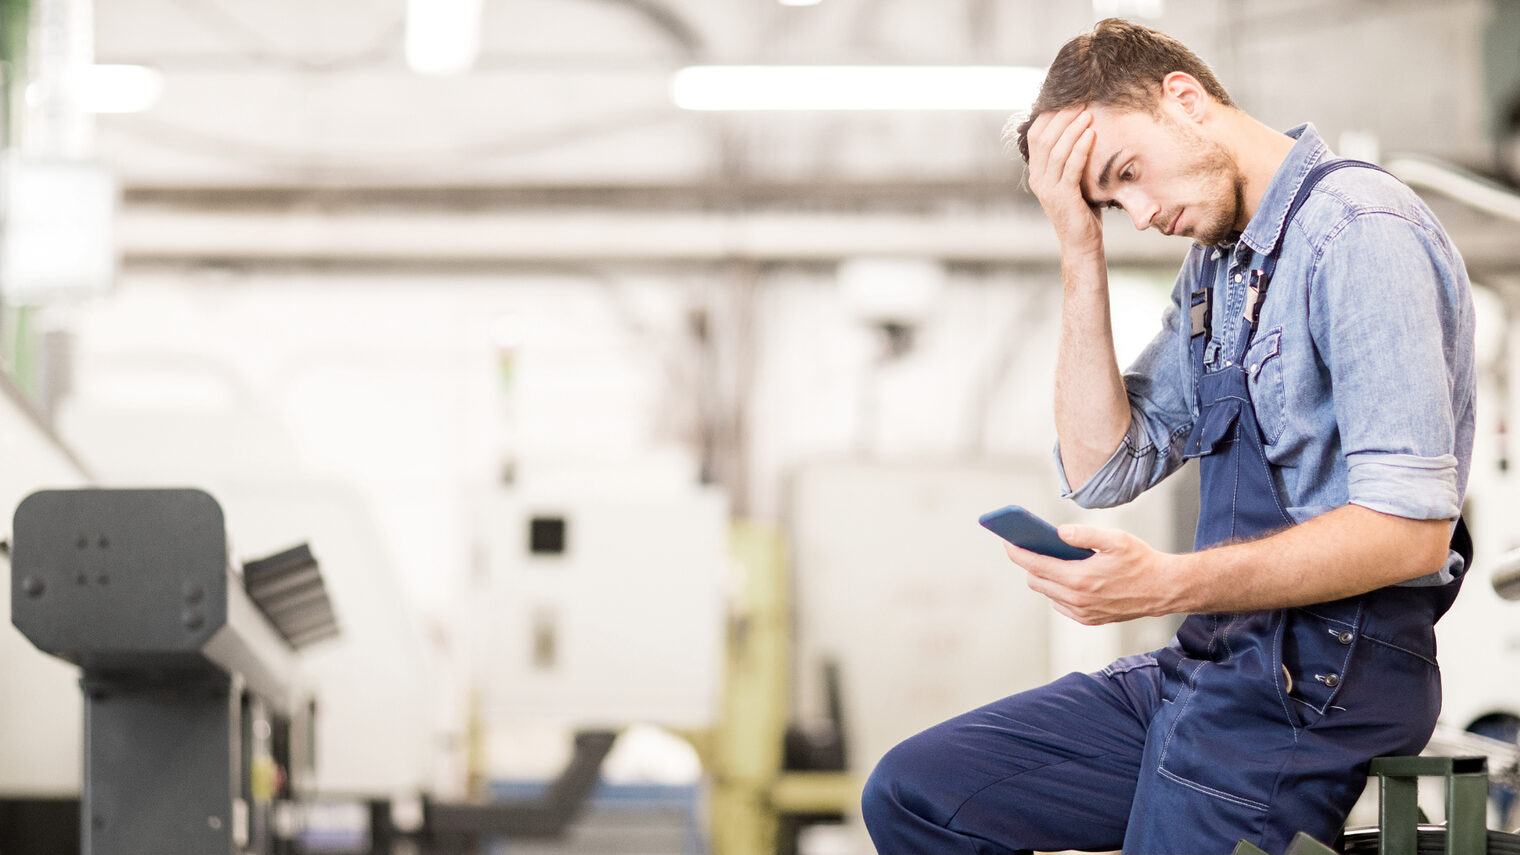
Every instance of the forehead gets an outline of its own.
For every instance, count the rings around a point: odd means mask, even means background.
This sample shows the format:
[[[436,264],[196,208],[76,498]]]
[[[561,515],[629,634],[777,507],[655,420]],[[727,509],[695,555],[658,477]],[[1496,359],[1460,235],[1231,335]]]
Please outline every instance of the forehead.
[[[1094,142],[1082,183],[1084,192],[1091,198],[1105,197],[1112,188],[1113,176],[1125,162],[1135,157],[1154,153],[1168,141],[1161,128],[1159,118],[1149,111],[1103,105],[1091,105],[1088,109],[1093,118]],[[1106,189],[1099,186],[1105,167],[1110,167],[1110,186]]]

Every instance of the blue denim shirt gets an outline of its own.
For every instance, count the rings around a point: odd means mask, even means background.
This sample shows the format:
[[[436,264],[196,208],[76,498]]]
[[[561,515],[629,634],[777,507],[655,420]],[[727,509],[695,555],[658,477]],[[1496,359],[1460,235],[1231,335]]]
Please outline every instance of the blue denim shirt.
[[[1284,222],[1291,199],[1309,171],[1331,153],[1310,124],[1287,132],[1298,140],[1274,176],[1252,220],[1233,246],[1193,245],[1178,276],[1161,330],[1124,375],[1132,416],[1130,429],[1111,458],[1087,483],[1071,491],[1055,448],[1064,496],[1084,507],[1107,507],[1127,502],[1183,465],[1183,444],[1199,411],[1183,314],[1207,253],[1220,253],[1212,325],[1226,352],[1239,337],[1246,286],[1235,275],[1250,271],[1253,251],[1265,251],[1281,233],[1282,250],[1245,363],[1273,477],[1293,519],[1299,523],[1349,503],[1410,519],[1452,519],[1458,515],[1470,468],[1475,422],[1474,311],[1463,261],[1432,213],[1410,189],[1382,172],[1360,168],[1340,169],[1322,180],[1290,224]],[[1436,584],[1462,569],[1454,552],[1443,570],[1406,584]]]

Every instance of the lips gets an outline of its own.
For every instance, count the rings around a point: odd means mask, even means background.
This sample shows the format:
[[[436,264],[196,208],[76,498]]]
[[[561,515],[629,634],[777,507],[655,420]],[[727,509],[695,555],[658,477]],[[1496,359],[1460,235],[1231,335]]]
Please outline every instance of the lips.
[[[1176,233],[1177,226],[1180,221],[1183,212],[1180,209],[1170,224],[1164,231],[1166,235],[1170,236]]]

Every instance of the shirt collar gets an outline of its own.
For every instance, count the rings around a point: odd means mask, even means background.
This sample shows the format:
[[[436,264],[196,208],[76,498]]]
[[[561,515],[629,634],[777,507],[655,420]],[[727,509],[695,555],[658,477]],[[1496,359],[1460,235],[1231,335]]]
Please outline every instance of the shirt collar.
[[[1286,157],[1277,169],[1240,241],[1258,253],[1267,254],[1277,247],[1285,230],[1287,215],[1293,199],[1310,171],[1329,154],[1329,150],[1312,124],[1305,123],[1285,132],[1296,141]]]

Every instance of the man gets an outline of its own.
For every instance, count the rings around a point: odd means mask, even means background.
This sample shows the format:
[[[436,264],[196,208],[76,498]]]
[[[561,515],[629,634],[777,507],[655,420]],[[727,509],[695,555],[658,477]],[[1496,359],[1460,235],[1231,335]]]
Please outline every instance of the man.
[[[1171,645],[989,704],[923,732],[889,751],[868,782],[863,802],[867,826],[882,855],[938,855],[1074,849],[1198,855],[1229,852],[1242,839],[1280,853],[1298,830],[1331,841],[1363,788],[1369,758],[1422,750],[1441,705],[1433,625],[1455,596],[1471,547],[1457,521],[1469,469],[1474,426],[1473,311],[1463,263],[1432,214],[1404,185],[1374,167],[1335,160],[1311,125],[1277,133],[1238,109],[1200,58],[1155,30],[1111,19],[1063,46],[1017,139],[1032,189],[1060,238],[1063,298],[1055,400],[1057,459],[1071,498],[1084,507],[1122,504],[1197,457],[1202,481],[1196,552],[1169,555],[1122,531],[1063,525],[1061,538],[1096,555],[1065,562],[1009,546],[1009,555],[1060,614],[1090,625],[1172,613],[1187,615]],[[1193,239],[1159,334],[1127,372],[1119,373],[1112,344],[1101,216],[1103,208],[1123,209],[1137,227]]]

